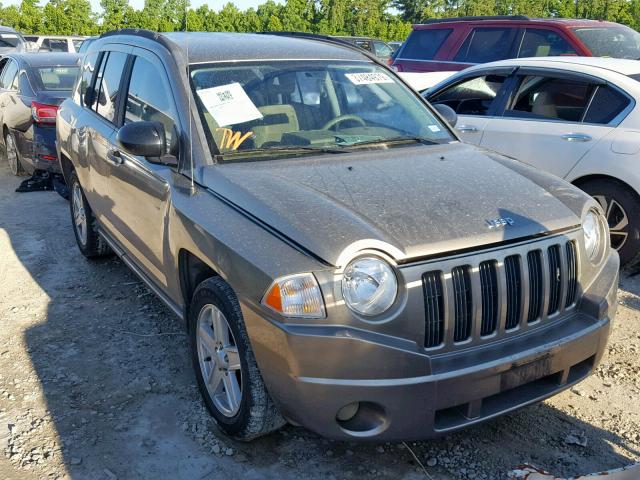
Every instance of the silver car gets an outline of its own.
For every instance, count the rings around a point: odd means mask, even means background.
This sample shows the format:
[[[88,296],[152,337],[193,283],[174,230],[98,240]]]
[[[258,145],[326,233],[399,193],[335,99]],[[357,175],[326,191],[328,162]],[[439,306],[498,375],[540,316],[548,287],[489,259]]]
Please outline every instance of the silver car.
[[[272,431],[289,421],[328,437],[346,439],[404,440],[425,438],[459,429],[544,399],[586,378],[602,357],[615,312],[619,259],[609,244],[606,221],[597,202],[570,184],[517,162],[460,142],[443,117],[388,69],[361,50],[324,37],[214,33],[159,34],[135,30],[105,34],[89,46],[74,96],[60,106],[57,125],[57,147],[62,170],[71,191],[70,214],[80,252],[91,258],[115,252],[187,324],[196,378],[207,407],[226,433],[244,441]]]

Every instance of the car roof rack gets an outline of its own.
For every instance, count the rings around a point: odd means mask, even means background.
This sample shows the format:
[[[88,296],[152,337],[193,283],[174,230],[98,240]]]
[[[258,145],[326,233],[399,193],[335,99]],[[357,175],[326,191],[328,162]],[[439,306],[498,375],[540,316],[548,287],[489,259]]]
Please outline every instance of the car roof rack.
[[[523,15],[497,15],[495,16],[469,16],[453,17],[432,19],[424,20],[421,24],[429,24],[446,23],[464,21],[482,21],[505,20],[531,20],[531,18],[527,16]]]
[[[257,32],[257,34],[283,36],[288,37],[309,39],[330,44],[337,46],[341,46],[357,52],[365,56],[376,63],[383,66],[388,67],[386,64],[370,52],[346,40],[337,37],[319,34],[305,32],[291,31],[275,31],[273,32],[267,31]]]

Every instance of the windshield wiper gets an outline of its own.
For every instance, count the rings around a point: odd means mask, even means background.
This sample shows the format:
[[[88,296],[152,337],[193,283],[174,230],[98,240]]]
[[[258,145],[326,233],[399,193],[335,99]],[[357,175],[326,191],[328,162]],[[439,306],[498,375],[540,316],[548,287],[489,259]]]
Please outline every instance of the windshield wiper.
[[[439,143],[422,137],[406,137],[397,137],[386,139],[366,140],[368,141],[357,142],[346,146],[350,148],[355,148],[378,145],[387,146],[399,145],[415,143],[419,143],[425,145],[435,145]]]
[[[269,154],[287,153],[291,154],[302,153],[319,153],[338,154],[347,153],[347,150],[340,148],[320,147],[304,146],[274,146],[276,147],[248,149],[239,150],[222,154],[222,157],[234,158],[235,157],[242,157],[248,154],[256,154],[260,155]]]

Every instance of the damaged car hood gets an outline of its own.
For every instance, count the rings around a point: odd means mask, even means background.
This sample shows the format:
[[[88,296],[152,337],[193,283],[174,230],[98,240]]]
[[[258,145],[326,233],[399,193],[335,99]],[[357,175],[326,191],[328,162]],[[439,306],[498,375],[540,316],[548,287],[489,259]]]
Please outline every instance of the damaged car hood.
[[[580,210],[588,197],[562,180],[535,171],[518,162],[492,154],[473,146],[457,143],[445,145],[408,147],[380,150],[366,150],[334,155],[306,156],[293,159],[221,164],[203,168],[200,181],[213,192],[330,264],[338,266],[348,250],[368,248],[381,249],[401,262],[413,258],[424,257],[557,231],[580,225]]]

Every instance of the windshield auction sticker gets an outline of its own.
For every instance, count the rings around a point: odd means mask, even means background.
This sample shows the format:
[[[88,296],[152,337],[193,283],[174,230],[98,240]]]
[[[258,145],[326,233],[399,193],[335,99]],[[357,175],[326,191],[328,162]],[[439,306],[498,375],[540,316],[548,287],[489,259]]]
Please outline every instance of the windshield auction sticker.
[[[354,84],[357,85],[375,84],[394,83],[393,79],[384,73],[380,72],[366,72],[361,73],[348,73],[344,75]]]
[[[238,124],[254,120],[263,118],[263,116],[248,96],[242,87],[239,83],[234,83],[225,85],[198,90],[197,92],[203,104],[219,126],[225,126]]]

